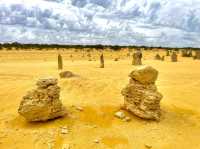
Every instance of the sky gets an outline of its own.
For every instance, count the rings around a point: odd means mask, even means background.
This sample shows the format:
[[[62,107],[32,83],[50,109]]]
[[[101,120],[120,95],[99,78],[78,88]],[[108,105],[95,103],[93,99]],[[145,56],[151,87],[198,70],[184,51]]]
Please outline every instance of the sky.
[[[4,43],[7,42],[33,43],[46,44],[98,44],[121,45],[134,45],[157,46],[186,47],[200,47],[200,0],[0,0],[0,42]]]

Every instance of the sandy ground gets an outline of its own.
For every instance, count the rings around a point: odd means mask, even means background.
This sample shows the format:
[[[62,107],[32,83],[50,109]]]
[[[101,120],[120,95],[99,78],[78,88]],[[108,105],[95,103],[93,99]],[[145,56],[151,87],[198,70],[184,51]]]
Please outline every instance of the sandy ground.
[[[131,58],[126,56],[127,52],[113,52],[105,51],[105,68],[99,68],[98,52],[92,52],[92,61],[88,61],[87,53],[81,52],[76,53],[69,51],[61,52],[64,59],[64,70],[69,70],[79,75],[79,77],[68,79],[59,79],[59,84],[61,87],[61,98],[69,113],[66,117],[42,123],[27,123],[24,118],[18,115],[17,110],[23,95],[29,90],[33,88],[35,83],[38,78],[48,76],[54,76],[58,78],[57,61],[57,51],[0,51],[0,58],[0,149],[62,149],[70,147],[70,149],[146,149],[150,148],[155,149],[200,149],[200,62],[191,58],[183,58],[179,57],[179,62],[175,63],[169,62],[169,56],[165,62],[153,60],[153,56],[157,52],[144,52],[144,58],[143,63],[154,66],[160,72],[157,84],[159,90],[164,96],[161,103],[162,113],[162,117],[160,122],[145,121],[138,118],[127,113],[131,118],[131,122],[125,122],[113,116],[115,112],[119,110],[120,106],[123,102],[123,98],[121,94],[121,90],[128,82],[128,74],[135,68],[131,64]],[[64,134],[60,133],[62,126],[68,127],[70,133]],[[74,107],[82,106],[84,111],[79,111]],[[120,58],[119,61],[113,61],[116,57]],[[98,139],[99,143],[94,142]]]

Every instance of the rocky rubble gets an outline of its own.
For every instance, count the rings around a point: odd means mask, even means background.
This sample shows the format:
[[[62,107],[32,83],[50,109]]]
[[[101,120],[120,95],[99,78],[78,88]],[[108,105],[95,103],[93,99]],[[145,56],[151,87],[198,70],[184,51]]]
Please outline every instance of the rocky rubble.
[[[37,86],[37,88],[30,91],[24,96],[20,104],[18,111],[18,113],[24,117],[27,121],[45,121],[59,117],[64,116],[66,113],[66,111],[61,102],[59,99],[60,95],[60,88],[57,84],[57,79],[53,78],[47,78],[43,79],[39,79],[36,84]]]
[[[125,108],[137,116],[146,119],[159,120],[161,115],[160,105],[160,101],[162,98],[162,94],[157,91],[157,86],[156,88],[155,81],[157,80],[158,72],[157,70],[150,66],[140,66],[142,67],[138,67],[133,71],[129,74],[130,79],[129,84],[122,90],[122,94],[124,97],[124,104]]]

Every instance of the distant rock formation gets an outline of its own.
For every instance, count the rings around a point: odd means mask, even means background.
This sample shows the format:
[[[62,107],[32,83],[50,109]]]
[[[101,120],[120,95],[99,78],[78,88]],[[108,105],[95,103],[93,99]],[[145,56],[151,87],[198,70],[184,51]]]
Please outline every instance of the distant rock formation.
[[[150,66],[141,66],[139,67],[138,67],[133,71],[129,74],[130,79],[129,83],[121,92],[124,97],[124,104],[125,108],[137,116],[144,119],[159,120],[160,120],[161,113],[160,106],[160,101],[163,97],[162,94],[157,91],[157,88],[155,84],[156,79],[157,81],[158,71]]]
[[[132,66],[133,65],[142,65],[142,52],[140,50],[136,50],[133,54]]]
[[[192,50],[190,49],[183,49],[181,52],[182,57],[192,57]]]
[[[162,56],[161,59],[161,61],[164,61],[165,60],[165,56]]]
[[[166,50],[166,56],[170,56],[170,50]]]
[[[20,104],[18,111],[18,113],[24,117],[27,121],[45,121],[59,117],[64,116],[66,113],[66,111],[61,102],[59,99],[60,93],[60,88],[61,87],[57,86],[57,79],[53,78],[47,78],[43,79],[39,79],[36,84],[37,86],[37,88],[30,91],[23,97],[23,99]]]
[[[60,78],[71,78],[76,76],[78,75],[76,75],[70,71],[63,71],[59,73]]]
[[[173,51],[171,57],[171,61],[173,62],[177,62],[178,60],[177,59],[177,55],[175,51]]]
[[[154,59],[157,60],[161,60],[161,56],[158,54],[156,54]]]
[[[119,58],[115,58],[114,61],[119,61]]]
[[[58,54],[58,70],[62,70],[63,68],[63,60],[61,54]]]
[[[194,59],[200,60],[200,50],[196,50],[195,53]]]
[[[100,68],[104,68],[104,57],[103,52],[100,56]]]

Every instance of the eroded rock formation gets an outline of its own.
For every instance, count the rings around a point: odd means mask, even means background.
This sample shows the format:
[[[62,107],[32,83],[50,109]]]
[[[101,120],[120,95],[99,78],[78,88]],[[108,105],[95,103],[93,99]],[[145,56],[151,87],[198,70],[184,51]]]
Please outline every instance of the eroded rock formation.
[[[176,52],[174,51],[173,50],[171,57],[171,61],[173,62],[177,62],[178,61],[177,57],[178,57]]]
[[[136,50],[133,54],[132,65],[142,65],[142,52],[140,50]]]
[[[52,119],[63,116],[66,114],[66,111],[61,102],[59,99],[60,95],[60,88],[57,84],[57,79],[53,78],[47,78],[43,79],[39,79],[36,84],[37,86],[37,88],[30,91],[23,97],[23,99],[20,104],[18,111],[18,113],[24,117],[27,121],[46,121],[50,119]]]
[[[77,76],[75,74],[70,71],[63,71],[59,73],[60,78],[71,78]]]
[[[161,60],[162,59],[160,55],[158,54],[156,54],[154,58],[156,60]]]
[[[200,50],[196,50],[195,53],[194,59],[200,60]]]
[[[157,70],[150,66],[139,66],[141,67],[137,67],[134,71],[132,71],[129,76],[130,78],[129,84],[122,90],[122,94],[124,97],[124,104],[125,108],[137,116],[141,118],[148,119],[156,120],[160,120],[161,113],[160,106],[160,101],[162,98],[162,94],[157,91],[157,86],[156,88],[155,81],[157,80],[158,72]]]
[[[182,57],[192,57],[192,50],[190,49],[183,49],[181,52]]]

